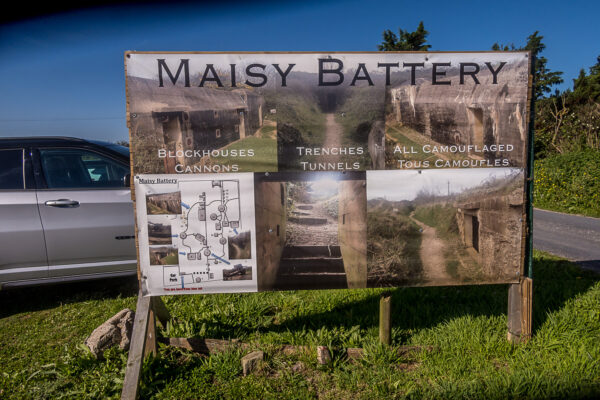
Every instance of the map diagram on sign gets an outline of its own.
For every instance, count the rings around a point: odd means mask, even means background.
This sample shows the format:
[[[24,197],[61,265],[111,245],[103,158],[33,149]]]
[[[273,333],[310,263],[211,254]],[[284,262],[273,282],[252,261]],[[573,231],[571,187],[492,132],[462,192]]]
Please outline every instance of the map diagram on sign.
[[[222,287],[228,280],[232,286],[238,287],[256,281],[255,276],[256,265],[254,247],[253,192],[243,192],[240,186],[240,179],[222,179],[223,175],[210,175],[221,179],[202,179],[185,176],[177,176],[176,184],[152,184],[159,181],[144,177],[139,177],[140,188],[145,189],[148,249],[148,273],[153,285],[160,284],[165,291],[207,290],[214,282]],[[162,277],[156,276],[160,268]]]

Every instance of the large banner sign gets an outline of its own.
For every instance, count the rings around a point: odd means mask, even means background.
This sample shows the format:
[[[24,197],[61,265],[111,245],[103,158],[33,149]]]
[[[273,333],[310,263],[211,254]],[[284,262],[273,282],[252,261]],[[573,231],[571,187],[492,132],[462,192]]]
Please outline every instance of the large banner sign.
[[[432,53],[127,53],[126,58],[127,96],[141,275],[145,295],[276,290],[448,285],[519,282],[524,260],[525,171],[527,167],[529,54],[524,52]]]

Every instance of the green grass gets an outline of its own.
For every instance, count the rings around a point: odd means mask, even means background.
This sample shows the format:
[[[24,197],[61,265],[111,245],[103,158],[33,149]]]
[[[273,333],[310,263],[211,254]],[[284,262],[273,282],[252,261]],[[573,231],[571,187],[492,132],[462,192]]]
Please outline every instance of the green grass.
[[[534,164],[534,205],[540,208],[563,212],[580,214],[595,217],[600,217],[600,152],[593,150],[586,150],[551,156],[541,160],[536,160]]]
[[[438,236],[443,239],[455,239],[458,234],[458,227],[456,221],[456,208],[451,205],[445,205],[435,204],[437,205],[419,206],[415,209],[414,217],[429,226],[436,228]]]
[[[386,149],[389,152],[391,152],[393,158],[409,161],[423,161],[428,160],[432,162],[436,160],[435,154],[428,154],[423,152],[422,149],[423,143],[418,143],[410,139],[405,132],[411,128],[399,125],[391,126],[393,125],[386,125],[386,134],[390,136],[394,141],[394,146],[403,146],[408,150],[412,148],[417,152],[415,153],[399,153],[393,154],[394,148]]]
[[[325,116],[321,111],[317,104],[317,100],[311,94],[300,91],[293,92],[282,90],[278,92],[276,121],[278,125],[289,124],[300,131],[305,142],[311,145],[323,145],[325,137]]]
[[[344,135],[341,139],[342,143],[347,146],[362,146],[366,148],[368,141],[368,134],[372,123],[376,121],[384,121],[384,115],[383,111],[384,103],[384,94],[381,88],[375,87],[356,87],[343,94],[343,103],[338,108],[335,113],[336,121],[343,127]],[[341,117],[342,111],[345,116]]]
[[[176,252],[175,254],[169,254],[168,256],[164,257],[163,261],[165,265],[174,265],[178,264],[179,260],[179,256]]]
[[[277,161],[277,140],[268,132],[272,132],[275,128],[271,126],[265,126],[259,130],[255,136],[249,136],[230,145],[225,147],[227,150],[243,150],[254,149],[254,157],[240,157],[236,158],[230,157],[225,161],[221,161],[215,160],[214,162],[224,165],[237,164],[239,168],[238,172],[252,172],[256,171],[265,172],[272,172],[278,170]]]
[[[410,357],[398,357],[393,351],[377,344],[379,289],[279,292],[248,294],[173,296],[163,298],[178,322],[161,333],[175,336],[238,337],[265,351],[265,359],[255,374],[243,378],[239,361],[243,353],[234,349],[208,357],[199,357],[187,352],[161,347],[158,357],[145,361],[141,399],[350,399],[431,398],[435,399],[574,398],[598,398],[600,390],[600,277],[580,270],[568,262],[537,252],[534,261],[534,336],[528,344],[514,346],[506,341],[507,285],[436,288],[401,288],[392,290],[393,312],[393,345],[431,345],[435,350],[418,352]],[[0,398],[16,399],[95,398],[119,398],[127,354],[116,349],[107,352],[105,361],[94,360],[79,345],[95,327],[122,308],[134,306],[136,289],[132,281],[106,280],[90,283],[0,292]],[[288,357],[274,349],[276,343],[366,348],[366,358],[354,363],[347,361],[339,350],[334,352],[332,366],[317,366],[314,354]],[[294,372],[291,367],[298,362],[305,364],[302,371]]]

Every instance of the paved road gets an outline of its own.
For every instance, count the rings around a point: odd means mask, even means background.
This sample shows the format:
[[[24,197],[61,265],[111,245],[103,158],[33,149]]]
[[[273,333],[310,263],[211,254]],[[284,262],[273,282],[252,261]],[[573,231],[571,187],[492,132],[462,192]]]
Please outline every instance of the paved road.
[[[600,271],[600,219],[553,212],[538,209],[534,209],[534,223],[533,240],[534,248],[548,252],[577,262],[584,267]]]

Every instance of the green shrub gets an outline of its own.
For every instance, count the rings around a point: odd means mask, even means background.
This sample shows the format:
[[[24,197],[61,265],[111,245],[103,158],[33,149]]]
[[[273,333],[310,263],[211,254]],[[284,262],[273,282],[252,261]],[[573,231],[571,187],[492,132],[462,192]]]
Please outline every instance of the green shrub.
[[[540,160],[535,161],[534,168],[534,205],[540,208],[564,212],[583,214],[589,216],[600,217],[600,152],[593,150],[585,150],[560,155],[556,155]]]

